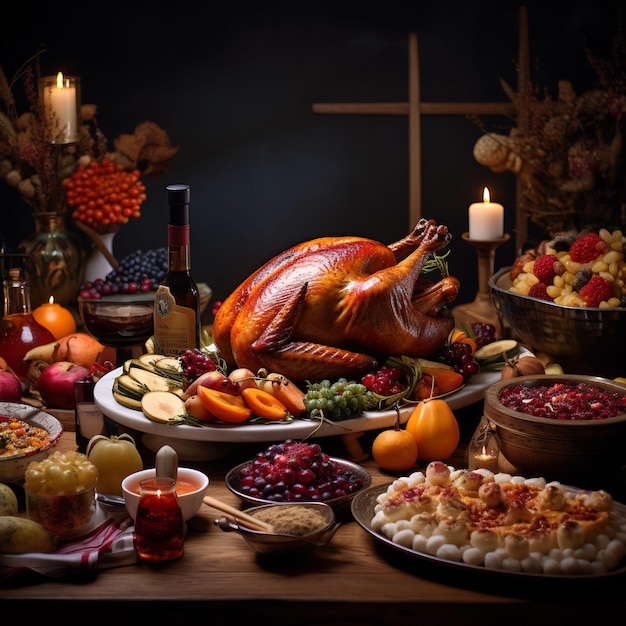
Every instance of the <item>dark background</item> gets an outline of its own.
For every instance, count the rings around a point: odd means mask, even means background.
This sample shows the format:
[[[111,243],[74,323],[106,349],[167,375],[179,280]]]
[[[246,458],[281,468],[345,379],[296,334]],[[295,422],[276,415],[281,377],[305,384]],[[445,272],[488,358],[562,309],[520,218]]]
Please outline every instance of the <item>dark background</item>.
[[[517,85],[519,3],[499,1],[462,2],[307,2],[227,2],[208,5],[182,0],[159,6],[152,2],[42,3],[27,0],[3,5],[0,23],[0,63],[9,78],[43,43],[47,49],[40,61],[43,75],[61,72],[82,77],[82,102],[98,105],[98,122],[110,141],[148,119],[163,127],[180,150],[163,179],[144,178],[148,195],[140,218],[124,226],[115,238],[115,256],[166,245],[166,184],[183,182],[192,186],[192,263],[195,280],[211,285],[215,300],[223,300],[245,277],[273,255],[298,242],[324,235],[359,235],[390,243],[408,233],[408,118],[401,116],[320,115],[312,112],[313,102],[406,102],[408,98],[408,34],[418,33],[421,99],[425,102],[506,102],[499,80]],[[484,185],[505,208],[505,229],[513,238],[497,250],[495,270],[514,261],[515,181],[512,173],[496,174],[474,161],[472,149],[482,130],[462,115],[422,117],[422,215],[447,224],[452,233],[450,271],[462,280],[458,304],[473,300],[478,286],[475,250],[460,237],[468,228],[468,204],[481,200]],[[619,25],[619,2],[528,2],[532,80],[555,92],[558,79],[571,79],[578,94],[594,84],[585,54],[585,46],[597,55],[607,55]],[[34,229],[29,210],[2,181],[0,185],[0,233],[11,248]],[[493,130],[510,127],[510,120],[485,119]]]

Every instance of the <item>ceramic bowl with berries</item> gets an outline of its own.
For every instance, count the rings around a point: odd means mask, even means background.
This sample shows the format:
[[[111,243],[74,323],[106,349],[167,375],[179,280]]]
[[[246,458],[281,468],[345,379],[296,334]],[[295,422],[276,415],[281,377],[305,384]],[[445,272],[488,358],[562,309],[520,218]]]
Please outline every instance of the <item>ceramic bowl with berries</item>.
[[[322,502],[329,505],[337,512],[350,509],[351,501],[358,491],[369,486],[372,478],[365,468],[353,462],[327,455],[317,443],[287,440],[280,443],[270,444],[265,451],[258,453],[252,460],[240,464],[230,470],[225,477],[226,486],[236,495],[246,502],[258,505],[291,502]]]
[[[527,476],[542,476],[551,480],[567,481],[571,484],[584,485],[594,482],[593,488],[606,488],[607,483],[626,463],[626,385],[606,378],[582,375],[559,375],[543,374],[522,376],[499,381],[487,389],[484,402],[484,413],[496,430],[500,444],[501,460],[513,467],[505,469]]]

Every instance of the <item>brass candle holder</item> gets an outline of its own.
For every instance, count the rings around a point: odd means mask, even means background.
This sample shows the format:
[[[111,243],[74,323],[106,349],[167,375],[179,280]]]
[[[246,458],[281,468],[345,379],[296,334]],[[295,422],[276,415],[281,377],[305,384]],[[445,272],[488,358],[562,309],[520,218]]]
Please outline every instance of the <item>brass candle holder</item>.
[[[473,302],[457,306],[452,310],[457,324],[465,321],[469,323],[476,321],[491,324],[498,330],[500,323],[497,312],[491,300],[489,284],[489,279],[494,273],[495,252],[497,248],[507,242],[510,238],[509,233],[498,239],[485,241],[471,239],[468,232],[462,233],[462,239],[476,248],[478,264],[478,290]],[[500,329],[501,334],[505,329]]]

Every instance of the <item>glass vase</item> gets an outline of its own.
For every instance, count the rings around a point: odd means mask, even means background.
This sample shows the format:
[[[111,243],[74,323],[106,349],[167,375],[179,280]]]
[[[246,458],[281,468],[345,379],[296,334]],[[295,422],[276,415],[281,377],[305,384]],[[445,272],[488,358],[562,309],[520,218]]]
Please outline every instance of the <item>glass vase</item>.
[[[59,305],[66,306],[75,301],[83,279],[85,254],[83,244],[78,236],[67,229],[65,213],[60,212],[41,212],[32,214],[35,221],[35,232],[26,238],[20,245],[30,258],[29,280],[31,291],[31,303],[33,309],[46,302],[52,297]]]

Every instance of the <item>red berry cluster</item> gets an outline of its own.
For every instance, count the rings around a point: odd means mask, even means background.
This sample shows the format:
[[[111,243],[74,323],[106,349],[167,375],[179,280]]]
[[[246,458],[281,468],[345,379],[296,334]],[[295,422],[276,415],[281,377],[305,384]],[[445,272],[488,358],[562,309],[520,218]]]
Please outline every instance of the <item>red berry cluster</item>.
[[[585,285],[580,288],[579,294],[587,307],[594,308],[599,307],[601,302],[609,300],[610,298],[614,296],[614,289],[612,283],[611,283],[603,277],[599,275],[594,275]]]
[[[400,369],[384,364],[377,371],[368,373],[362,377],[361,382],[366,388],[379,395],[384,396],[390,396],[403,392],[406,386],[404,382],[405,376]]]
[[[145,187],[140,180],[139,170],[125,171],[121,165],[114,163],[106,157],[99,161],[92,161],[87,165],[80,165],[64,183],[66,190],[66,198],[68,206],[73,209],[72,217],[98,231],[102,231],[108,227],[127,223],[130,218],[140,218],[140,206],[146,198]]]
[[[569,249],[569,255],[571,260],[578,263],[588,263],[594,260],[601,254],[607,252],[607,245],[597,233],[588,233],[575,240]]]
[[[303,502],[318,501],[325,502],[346,496],[360,490],[364,485],[363,479],[356,474],[339,466],[315,443],[298,442],[289,439],[282,443],[269,445],[265,451],[257,454],[251,463],[245,466],[240,472],[241,490],[248,496],[274,502]]]
[[[546,285],[551,285],[556,274],[555,265],[558,261],[556,257],[550,254],[546,254],[537,258],[533,266],[533,273],[538,279],[540,283],[544,283]],[[564,273],[565,268],[560,263]]]

